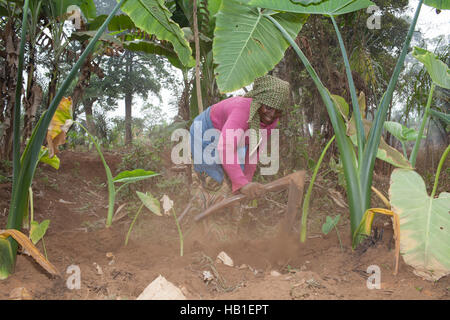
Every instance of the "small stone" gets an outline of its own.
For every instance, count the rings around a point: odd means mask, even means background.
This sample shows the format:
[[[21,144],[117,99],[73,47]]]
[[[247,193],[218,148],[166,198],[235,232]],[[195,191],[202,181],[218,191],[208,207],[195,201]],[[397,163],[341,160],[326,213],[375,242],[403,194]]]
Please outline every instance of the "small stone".
[[[234,263],[232,259],[223,251],[222,252],[221,251],[217,257],[217,262],[221,262],[226,265],[232,267],[234,266]]]
[[[211,273],[210,271],[203,271],[203,281],[208,282],[213,280],[214,278],[214,277]]]
[[[181,290],[173,284],[165,279],[162,275],[160,275],[153,281],[152,281],[138,297],[137,300],[186,300],[185,296]]]
[[[103,272],[101,267],[95,262],[93,264],[96,269],[98,275],[103,275]]]
[[[9,295],[9,298],[12,300],[33,300],[32,296],[31,295],[27,289],[23,287],[19,287],[12,290],[11,291]]]
[[[270,275],[274,277],[278,277],[281,276],[281,273],[277,272],[279,271],[273,270],[270,272]]]

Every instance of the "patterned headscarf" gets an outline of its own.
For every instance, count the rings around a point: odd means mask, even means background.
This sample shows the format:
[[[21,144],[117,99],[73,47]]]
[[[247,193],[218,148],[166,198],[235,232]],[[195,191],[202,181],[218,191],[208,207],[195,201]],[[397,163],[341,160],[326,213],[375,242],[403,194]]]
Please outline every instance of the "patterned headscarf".
[[[253,89],[246,94],[245,97],[252,98],[248,122],[249,124],[249,128],[254,130],[258,135],[260,127],[260,117],[258,111],[262,104],[278,110],[283,110],[289,104],[289,95],[290,87],[289,83],[273,76],[267,75],[256,79],[255,78]],[[253,143],[259,141],[255,135],[251,133],[250,138]]]

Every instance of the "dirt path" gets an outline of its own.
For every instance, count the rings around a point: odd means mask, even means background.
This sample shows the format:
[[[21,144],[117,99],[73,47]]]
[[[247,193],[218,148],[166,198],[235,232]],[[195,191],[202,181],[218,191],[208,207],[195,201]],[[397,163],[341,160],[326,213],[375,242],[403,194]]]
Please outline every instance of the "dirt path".
[[[0,299],[7,299],[14,288],[25,287],[34,299],[135,299],[152,280],[161,275],[179,287],[189,299],[373,299],[450,299],[450,277],[446,277],[435,283],[426,282],[414,275],[410,267],[400,260],[399,275],[393,276],[394,255],[390,220],[384,219],[376,220],[380,236],[363,250],[351,251],[347,209],[337,207],[326,195],[314,201],[310,215],[308,239],[305,244],[300,244],[297,237],[281,239],[276,237],[277,223],[283,212],[283,193],[275,200],[263,201],[258,209],[253,209],[232,232],[223,233],[229,238],[213,238],[205,234],[205,228],[210,231],[215,222],[219,224],[230,220],[227,212],[207,223],[194,224],[191,219],[186,219],[182,227],[185,238],[184,256],[180,258],[178,234],[172,217],[160,217],[147,213],[142,213],[134,227],[128,245],[123,244],[132,219],[127,216],[108,229],[103,228],[108,205],[104,169],[96,153],[64,151],[61,155],[61,167],[59,171],[40,165],[33,187],[35,195],[35,220],[51,219],[50,227],[45,238],[45,246],[49,259],[62,273],[63,279],[52,279],[28,256],[19,254],[15,273],[8,279],[0,282]],[[338,227],[343,243],[341,249],[335,231],[326,236],[319,231],[325,215],[343,215]],[[81,289],[71,291],[66,285],[68,266],[79,266],[81,273]],[[367,267],[377,265],[381,272],[381,289],[367,289]],[[5,225],[10,193],[9,187],[2,184],[0,200],[0,225]],[[217,254],[223,250],[234,260],[235,268],[216,263]],[[174,199],[177,212],[182,211],[187,195],[169,195]],[[119,155],[106,154],[106,160],[114,172],[120,162]],[[210,281],[203,281],[203,271],[210,271],[215,277]],[[132,218],[136,204],[128,203],[126,207]],[[37,246],[43,250],[42,243]]]

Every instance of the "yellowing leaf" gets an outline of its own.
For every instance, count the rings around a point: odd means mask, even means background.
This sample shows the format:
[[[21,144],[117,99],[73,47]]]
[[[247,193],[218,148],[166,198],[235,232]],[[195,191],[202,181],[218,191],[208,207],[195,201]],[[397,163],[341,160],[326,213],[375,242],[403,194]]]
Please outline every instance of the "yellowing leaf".
[[[13,229],[8,229],[6,230],[0,230],[0,238],[5,239],[10,236],[14,238],[35,260],[37,262],[48,272],[53,275],[57,276],[61,276],[59,272],[54,265],[51,264],[39,251],[33,244],[28,237],[21,232],[17,230]]]
[[[52,119],[47,132],[47,140],[49,152],[49,158],[53,158],[53,157],[58,151],[58,146],[65,143],[66,134],[70,127],[73,123],[72,110],[72,99],[69,97],[63,97]]]

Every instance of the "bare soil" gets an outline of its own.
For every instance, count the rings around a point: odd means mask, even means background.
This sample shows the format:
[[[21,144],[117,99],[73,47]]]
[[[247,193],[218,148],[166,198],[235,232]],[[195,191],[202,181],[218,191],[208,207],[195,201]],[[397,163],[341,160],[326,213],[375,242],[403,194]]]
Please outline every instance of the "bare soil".
[[[244,218],[221,238],[211,236],[211,225],[231,226],[231,213],[223,212],[205,222],[194,223],[192,215],[183,220],[182,229],[185,237],[184,256],[180,257],[179,238],[173,216],[160,217],[147,212],[142,212],[134,226],[127,247],[124,243],[127,232],[139,204],[129,199],[119,199],[115,208],[124,203],[128,214],[109,228],[105,228],[108,199],[105,171],[97,153],[64,151],[60,153],[61,167],[58,171],[40,163],[33,185],[36,221],[51,219],[50,226],[44,239],[47,257],[61,272],[63,278],[52,278],[26,254],[18,255],[15,273],[0,283],[0,299],[8,300],[13,289],[24,286],[35,300],[97,300],[136,299],[149,283],[160,275],[181,288],[188,299],[296,300],[339,299],[431,299],[448,300],[450,296],[450,276],[433,283],[423,280],[412,273],[412,269],[400,259],[399,273],[394,276],[394,243],[392,239],[392,226],[389,218],[377,217],[375,223],[376,234],[357,250],[351,249],[348,209],[338,205],[325,187],[315,187],[308,225],[308,240],[304,243],[299,242],[298,226],[291,234],[280,237],[277,230],[287,201],[287,193],[280,193],[259,201],[257,209],[243,208]],[[0,186],[0,226],[6,225],[11,190],[10,185],[4,184]],[[81,271],[81,289],[68,290],[65,280],[71,275],[65,272],[70,265],[78,265]],[[324,236],[320,229],[327,215],[333,216],[342,215],[338,228],[342,243],[342,249],[335,230]],[[367,286],[367,267],[377,265],[381,271],[381,288],[369,290]],[[187,185],[185,193],[168,194],[174,200],[176,212],[181,213],[189,198]],[[234,260],[235,268],[216,262],[216,256],[223,250]],[[106,154],[105,158],[114,173],[122,158],[117,154]],[[214,278],[208,282],[203,279],[203,271],[210,271]],[[37,247],[44,252],[42,240]]]

